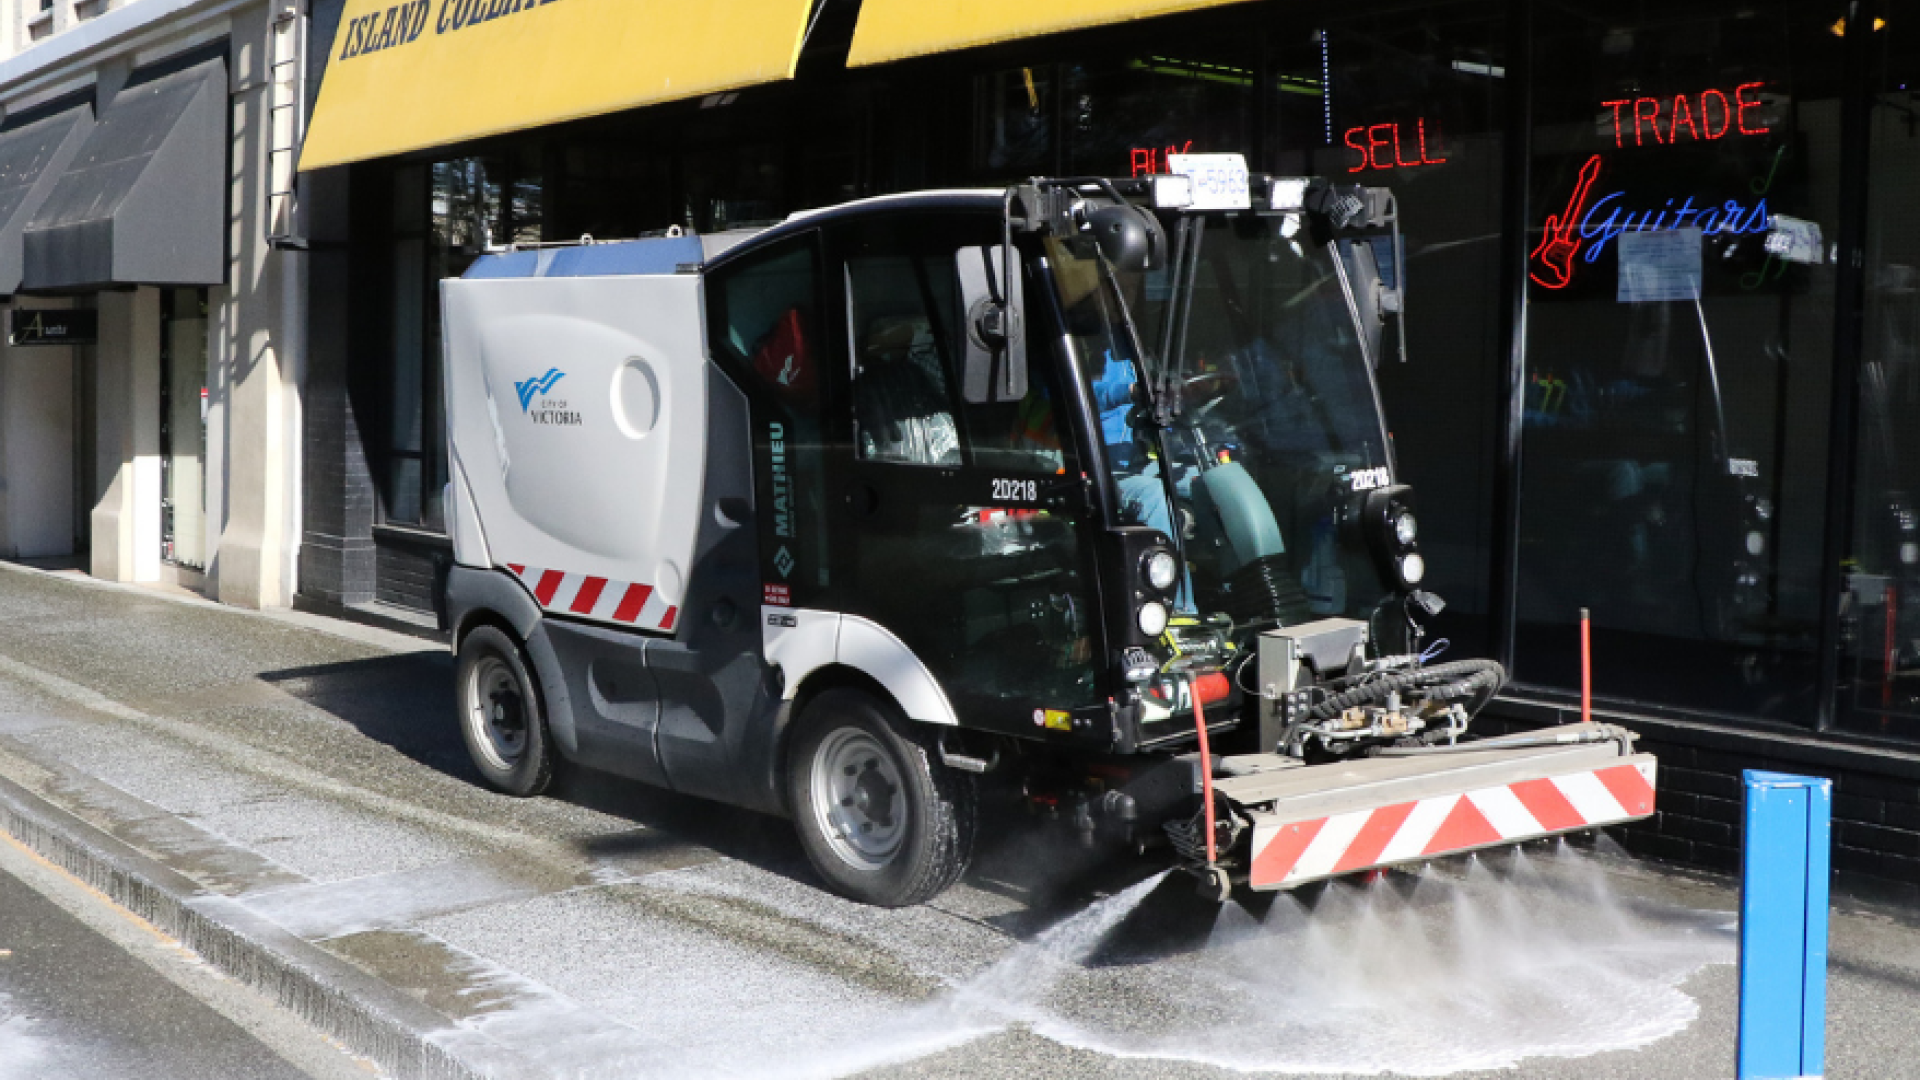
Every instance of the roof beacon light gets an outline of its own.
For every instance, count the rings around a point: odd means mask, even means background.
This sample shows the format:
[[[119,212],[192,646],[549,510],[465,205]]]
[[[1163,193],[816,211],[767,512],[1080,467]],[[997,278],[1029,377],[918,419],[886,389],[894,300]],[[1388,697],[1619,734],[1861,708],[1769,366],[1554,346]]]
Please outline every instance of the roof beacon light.
[[[1193,205],[1193,185],[1190,177],[1183,175],[1163,175],[1151,176],[1153,205],[1157,209],[1185,209]]]

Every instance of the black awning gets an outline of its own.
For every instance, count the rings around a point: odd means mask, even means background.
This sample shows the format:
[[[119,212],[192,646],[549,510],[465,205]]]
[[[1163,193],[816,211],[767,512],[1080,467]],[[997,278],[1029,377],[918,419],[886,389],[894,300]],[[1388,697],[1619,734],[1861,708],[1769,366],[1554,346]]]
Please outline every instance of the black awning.
[[[91,103],[80,102],[47,114],[10,122],[0,130],[0,296],[13,294],[21,283],[23,255],[22,234],[29,220],[48,197],[94,126]]]
[[[216,285],[224,282],[228,143],[228,86],[224,59],[216,59],[126,86],[102,112],[90,135],[25,227],[21,292],[70,292],[131,285]]]

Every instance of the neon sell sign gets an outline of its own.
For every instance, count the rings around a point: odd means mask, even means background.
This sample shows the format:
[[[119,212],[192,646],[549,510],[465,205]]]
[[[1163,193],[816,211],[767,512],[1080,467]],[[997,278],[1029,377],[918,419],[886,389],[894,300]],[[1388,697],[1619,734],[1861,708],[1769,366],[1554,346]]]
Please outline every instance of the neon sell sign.
[[[1403,156],[1401,126],[1398,122],[1355,127],[1347,130],[1344,137],[1346,146],[1360,152],[1360,163],[1348,169],[1349,173],[1444,164],[1447,158],[1428,158],[1424,118],[1419,118],[1416,123],[1418,159],[1408,160]],[[1393,151],[1391,161],[1384,159],[1382,153],[1389,145]]]
[[[1696,95],[1678,94],[1670,98],[1640,97],[1601,102],[1602,107],[1612,109],[1616,147],[1624,148],[1629,126],[1636,147],[1646,146],[1649,128],[1655,145],[1670,145],[1680,143],[1683,131],[1692,142],[1716,141],[1732,133],[1747,136],[1767,134],[1771,128],[1749,124],[1748,112],[1764,104],[1755,93],[1764,83],[1751,82],[1738,85],[1730,96],[1722,90],[1709,88]]]
[[[1566,207],[1546,219],[1542,241],[1530,255],[1530,279],[1544,288],[1558,290],[1573,284],[1575,256],[1590,264],[1597,262],[1610,242],[1628,232],[1653,232],[1692,228],[1699,229],[1704,237],[1719,234],[1734,235],[1767,233],[1773,226],[1764,196],[1751,206],[1730,199],[1717,206],[1695,206],[1696,198],[1688,195],[1677,208],[1671,198],[1659,210],[1628,210],[1624,191],[1614,191],[1588,203],[1591,192],[1599,177],[1603,158],[1596,153],[1585,164]]]

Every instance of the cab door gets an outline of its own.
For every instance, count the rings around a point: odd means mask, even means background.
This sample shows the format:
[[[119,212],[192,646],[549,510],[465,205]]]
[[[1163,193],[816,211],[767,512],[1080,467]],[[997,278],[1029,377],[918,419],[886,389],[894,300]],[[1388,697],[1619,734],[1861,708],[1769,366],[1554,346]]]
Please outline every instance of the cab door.
[[[983,282],[996,282],[1001,223],[995,214],[875,215],[832,231],[830,267],[842,291],[838,371],[850,440],[835,453],[838,503],[833,525],[837,606],[891,631],[931,671],[966,726],[1030,735],[1067,729],[1075,711],[1084,714],[1103,700],[1097,689],[1092,563],[1076,454],[1056,422],[1065,400],[1039,345],[1022,384],[1005,370],[983,370],[978,337],[970,358],[968,334]]]

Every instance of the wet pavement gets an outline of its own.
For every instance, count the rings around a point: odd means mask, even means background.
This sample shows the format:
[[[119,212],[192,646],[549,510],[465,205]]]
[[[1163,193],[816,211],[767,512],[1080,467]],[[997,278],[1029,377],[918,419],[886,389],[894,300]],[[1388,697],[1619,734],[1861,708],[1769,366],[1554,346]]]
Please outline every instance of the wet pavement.
[[[0,1080],[89,1080],[128,1077],[191,1077],[197,1080],[344,1080],[378,1075],[370,1063],[357,1060],[279,1013],[273,1004],[226,979],[150,925],[134,918],[6,838],[0,838]]]
[[[820,890],[787,823],[586,773],[568,773],[548,798],[514,801],[481,788],[454,728],[450,658],[428,643],[303,616],[259,616],[39,573],[0,570],[0,775],[193,883],[196,911],[262,920],[397,993],[431,1021],[423,1037],[476,1074],[582,1077],[1434,1075],[1560,1077],[1726,1077],[1732,1070],[1735,1002],[1731,883],[1635,862],[1611,848],[1556,845],[1221,910],[1149,862],[1085,855],[1046,823],[996,820],[975,874],[933,904],[901,912],[863,908]],[[1920,933],[1909,913],[1848,903],[1836,921],[1828,1076],[1920,1077],[1910,1018],[1920,1014]]]

